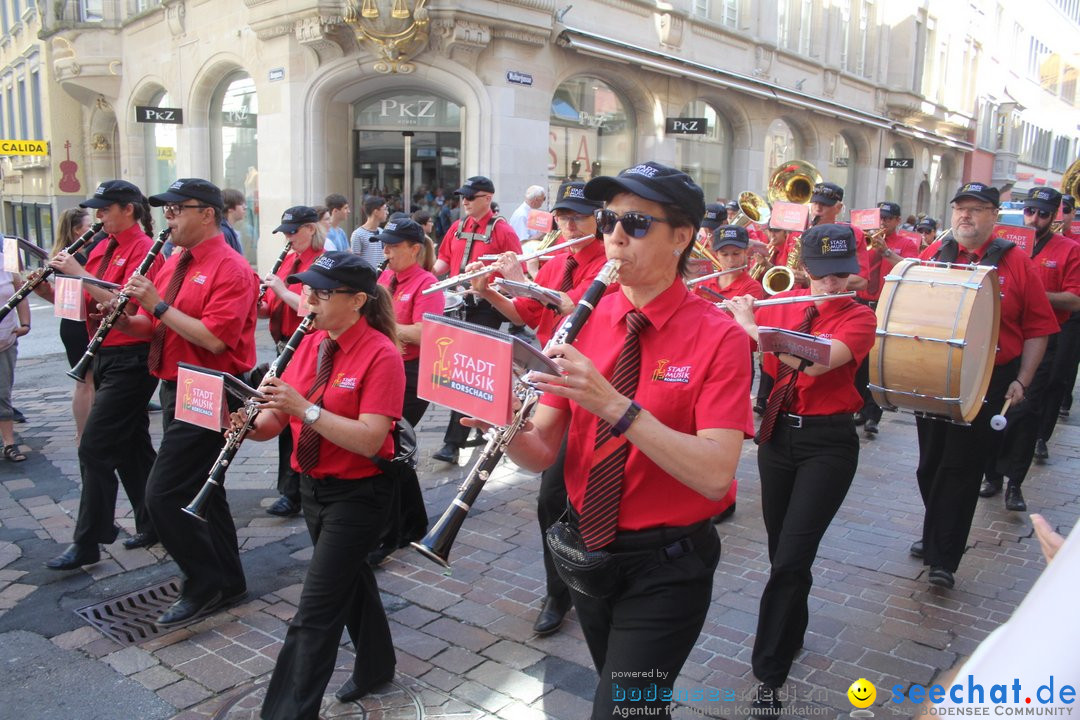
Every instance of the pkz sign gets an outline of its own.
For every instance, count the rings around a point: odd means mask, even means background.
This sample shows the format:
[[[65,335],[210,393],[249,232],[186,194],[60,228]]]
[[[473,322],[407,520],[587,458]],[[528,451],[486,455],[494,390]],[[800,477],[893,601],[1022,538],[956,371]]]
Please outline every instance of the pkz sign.
[[[707,118],[666,118],[666,132],[670,134],[707,134],[708,126]]]
[[[884,169],[914,169],[914,158],[885,158],[884,165]]]
[[[182,109],[178,108],[136,106],[136,121],[142,123],[182,124]]]

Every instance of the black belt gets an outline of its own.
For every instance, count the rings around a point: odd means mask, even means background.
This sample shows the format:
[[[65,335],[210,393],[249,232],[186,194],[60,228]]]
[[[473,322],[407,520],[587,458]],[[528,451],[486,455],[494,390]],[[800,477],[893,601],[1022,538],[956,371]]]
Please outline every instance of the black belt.
[[[777,426],[798,429],[817,426],[840,425],[854,425],[853,414],[845,413],[829,415],[799,415],[788,413],[783,413],[778,416]]]
[[[117,345],[99,348],[97,352],[97,356],[102,357],[106,357],[127,354],[137,354],[146,355],[149,351],[150,344],[148,343],[141,343],[122,345]]]
[[[700,545],[708,532],[715,534],[710,518],[687,526],[663,526],[634,531],[618,531],[613,541],[602,549],[614,554],[625,553],[639,553],[653,550],[658,551],[661,561],[672,561],[693,551],[696,545]],[[570,520],[578,526],[578,514],[568,501],[567,508]]]

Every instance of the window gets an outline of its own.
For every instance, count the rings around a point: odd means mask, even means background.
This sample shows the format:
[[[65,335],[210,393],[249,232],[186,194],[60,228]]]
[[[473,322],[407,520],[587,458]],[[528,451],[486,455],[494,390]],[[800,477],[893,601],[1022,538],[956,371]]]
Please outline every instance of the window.
[[[1077,69],[1070,65],[1065,65],[1061,80],[1061,90],[1060,95],[1062,100],[1067,103],[1075,106],[1076,102],[1076,91]]]
[[[26,81],[25,77],[16,81],[19,105],[19,133],[18,138],[23,140],[28,139],[27,93],[26,92]]]
[[[635,141],[635,123],[628,104],[617,90],[599,78],[588,76],[577,76],[566,81],[557,89],[552,99],[549,130],[549,197],[554,197],[560,183],[566,179],[587,180],[600,175],[612,175],[632,164]]]
[[[764,149],[764,176],[767,180],[781,164],[800,157],[800,150],[795,137],[787,123],[781,119],[774,119],[770,125],[765,138]]]
[[[143,127],[144,137],[144,153],[146,165],[146,186],[143,191],[148,195],[164,192],[176,177],[177,133],[177,125],[164,123],[144,123]],[[170,100],[167,92],[161,92],[148,105],[155,107],[170,107]]]
[[[248,260],[254,263],[256,259],[256,245],[258,221],[258,183],[257,128],[258,102],[253,78],[243,72],[236,72],[226,77],[214,94],[210,106],[212,180],[221,188],[236,188],[244,193],[248,210],[244,223],[234,225]]]
[[[801,12],[799,18],[799,37],[798,52],[802,55],[810,55],[811,45],[810,41],[813,22],[813,18],[814,0],[802,0],[801,7]]]
[[[16,116],[13,92],[13,88],[10,84],[6,90],[6,105],[9,109],[7,121],[7,135],[9,139],[15,139],[19,136],[16,133]]]
[[[1054,142],[1052,166],[1052,171],[1061,173],[1065,171],[1070,163],[1072,156],[1071,150],[1073,143],[1071,138],[1063,136],[1059,136]]]
[[[731,166],[731,131],[725,118],[710,105],[703,101],[693,101],[684,106],[679,117],[706,119],[706,133],[699,135],[684,134],[668,135],[674,139],[676,150],[676,166],[693,178],[703,190],[707,202],[733,196],[745,188],[730,188]]]
[[[42,104],[40,74],[37,70],[33,70],[30,75],[33,119],[33,139],[44,140],[44,135],[42,114],[43,116]]]
[[[884,200],[898,203],[903,207],[905,203],[903,197],[903,182],[906,177],[902,174],[907,171],[893,168],[885,170],[886,180]],[[892,158],[913,157],[907,152],[907,148],[901,144],[897,143],[892,146],[887,155],[888,158]]]
[[[829,156],[828,171],[824,174],[829,180],[845,188],[845,203],[850,207],[857,207],[855,197],[855,180],[854,176],[855,166],[850,146],[845,137],[838,133],[829,146]]]

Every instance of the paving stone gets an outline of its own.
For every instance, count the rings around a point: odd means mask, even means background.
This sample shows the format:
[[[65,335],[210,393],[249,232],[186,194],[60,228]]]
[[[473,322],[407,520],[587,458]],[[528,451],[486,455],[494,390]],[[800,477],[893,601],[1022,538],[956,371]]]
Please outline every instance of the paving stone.
[[[137,647],[128,647],[104,657],[103,660],[111,666],[118,672],[124,675],[131,675],[159,664],[158,660],[150,653]]]

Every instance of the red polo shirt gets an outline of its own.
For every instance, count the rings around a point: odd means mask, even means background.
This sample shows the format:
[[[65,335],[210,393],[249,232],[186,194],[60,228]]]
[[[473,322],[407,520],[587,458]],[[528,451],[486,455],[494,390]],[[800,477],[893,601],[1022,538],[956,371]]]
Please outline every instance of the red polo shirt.
[[[1059,324],[1046,297],[1045,290],[1032,261],[1020,251],[1013,248],[1002,255],[997,268],[1002,298],[999,337],[994,365],[1002,365],[1020,356],[1026,339],[1051,335],[1059,331]],[[972,255],[962,256],[957,262],[979,263],[989,244],[988,240]],[[942,244],[936,240],[921,253],[920,259],[933,259]]]
[[[576,305],[593,281],[606,261],[606,257],[603,240],[594,240],[580,248],[575,255],[579,264],[571,274],[573,288],[567,293]],[[565,317],[532,298],[513,298],[513,303],[525,324],[536,331],[537,338],[542,348],[548,342]],[[547,288],[559,290],[561,285],[566,264],[571,252],[560,252],[542,266],[536,276],[536,283]],[[617,283],[611,283],[605,293],[610,293],[618,287]]]
[[[330,382],[322,396],[322,406],[326,412],[356,420],[361,414],[379,414],[396,420],[401,418],[405,385],[405,376],[401,355],[394,343],[382,333],[370,327],[365,318],[361,318],[338,338],[339,348],[334,356]],[[320,436],[318,463],[308,474],[316,478],[358,479],[380,474],[378,467],[366,457],[348,451]],[[313,331],[304,338],[281,379],[304,394],[314,383],[317,368],[319,344],[329,335],[326,331]],[[392,434],[388,434],[377,453],[380,457],[391,458],[394,451]],[[294,438],[299,438],[303,427],[302,418],[290,416],[289,421]],[[294,446],[291,463],[294,470],[300,471]]]
[[[902,258],[917,258],[919,254],[919,248],[917,242],[910,238],[894,232],[885,238],[885,245]],[[885,276],[893,269],[885,260],[883,255],[877,250],[867,252],[868,262],[873,262],[875,256],[880,258],[877,275],[878,288],[874,294],[867,291],[858,291],[857,296],[865,300],[876,301],[880,298]]]
[[[324,252],[310,247],[302,253],[298,254],[293,251],[288,254],[275,274],[284,281],[291,275],[307,270],[315,259]],[[272,316],[279,306],[283,306],[282,325],[282,336],[287,340],[295,331],[301,322],[301,318],[295,309],[286,303],[271,290],[266,294],[266,304]],[[286,284],[287,289],[298,294],[302,293],[302,283]]]
[[[112,236],[108,236],[94,246],[84,268],[96,277],[122,286],[144,260],[154,242],[143,230],[140,224],[136,223],[116,236],[118,243],[107,268],[101,268],[100,265]],[[103,347],[110,347],[146,344],[146,338],[136,338],[118,331],[108,333],[102,344]],[[153,281],[165,261],[159,253],[145,275]],[[88,318],[91,313],[97,313],[97,301],[91,297],[89,293],[84,292]],[[87,319],[88,331],[91,337],[96,333],[99,322]]]
[[[257,361],[254,336],[258,279],[245,259],[225,242],[221,233],[186,251],[179,248],[168,258],[154,280],[158,293],[164,297],[166,289],[183,252],[190,252],[193,256],[172,306],[180,311],[201,321],[211,333],[227,345],[220,355],[189,342],[171,329],[166,329],[161,369],[154,374],[162,380],[175,382],[177,375],[177,362],[184,362],[237,375],[249,371]],[[160,321],[144,309],[139,310],[150,318],[155,328]]]
[[[1055,234],[1032,260],[1046,292],[1069,292],[1080,296],[1080,246],[1060,234]],[[1054,313],[1059,325],[1068,320],[1071,313],[1067,310],[1053,308]]]
[[[388,268],[380,275],[378,282],[389,289],[392,280],[396,277],[398,282],[392,297],[396,320],[400,325],[412,325],[422,321],[424,313],[442,314],[444,310],[444,295],[441,291],[422,296],[422,291],[437,282],[437,277],[417,263],[398,273]],[[418,344],[407,343],[402,346],[402,360],[407,362],[418,359],[420,351]]]
[[[463,257],[468,239],[458,239],[455,234],[463,222],[463,232],[479,232],[486,228],[494,216],[490,211],[478,221],[471,217],[455,221],[444,237],[439,249],[438,258],[449,264],[449,275],[453,276],[461,271]],[[486,254],[496,254],[510,251],[520,254],[522,250],[519,239],[508,222],[500,220],[496,223],[487,243],[477,240],[472,243],[469,263]]]
[[[798,372],[793,400],[786,411],[800,415],[829,415],[857,412],[864,403],[854,384],[856,370],[875,342],[876,314],[867,307],[848,297],[819,303],[818,308],[819,314],[812,323],[810,335],[841,341],[851,350],[853,357],[851,361],[822,375],[814,377]],[[759,307],[754,313],[757,325],[795,330],[802,324],[807,306],[806,302]],[[777,377],[780,362],[774,353],[764,353],[762,369],[773,377]],[[776,298],[811,295],[810,288],[796,288],[789,291],[776,294]]]
[[[730,298],[749,294],[756,299],[762,299],[766,296],[761,283],[750,276],[745,270],[737,274],[723,278],[714,278],[701,284],[714,292]],[[699,293],[702,298],[709,302],[717,302],[718,298],[706,293]],[[726,288],[721,288],[719,282],[723,279],[729,279],[730,283]]]
[[[751,372],[748,336],[729,315],[689,292],[680,277],[643,309],[651,324],[641,332],[641,368],[635,400],[668,427],[690,435],[705,429],[736,429],[749,439],[754,431],[749,397]],[[636,530],[659,526],[685,526],[713,516],[725,507],[724,502],[711,502],[665,472],[635,446],[631,445],[624,475],[617,529]],[[626,333],[625,316],[633,307],[622,291],[604,297],[574,343],[607,378],[611,376]],[[564,477],[569,497],[575,507],[581,509],[595,442],[597,417],[565,399],[546,394],[541,402],[571,412]]]

